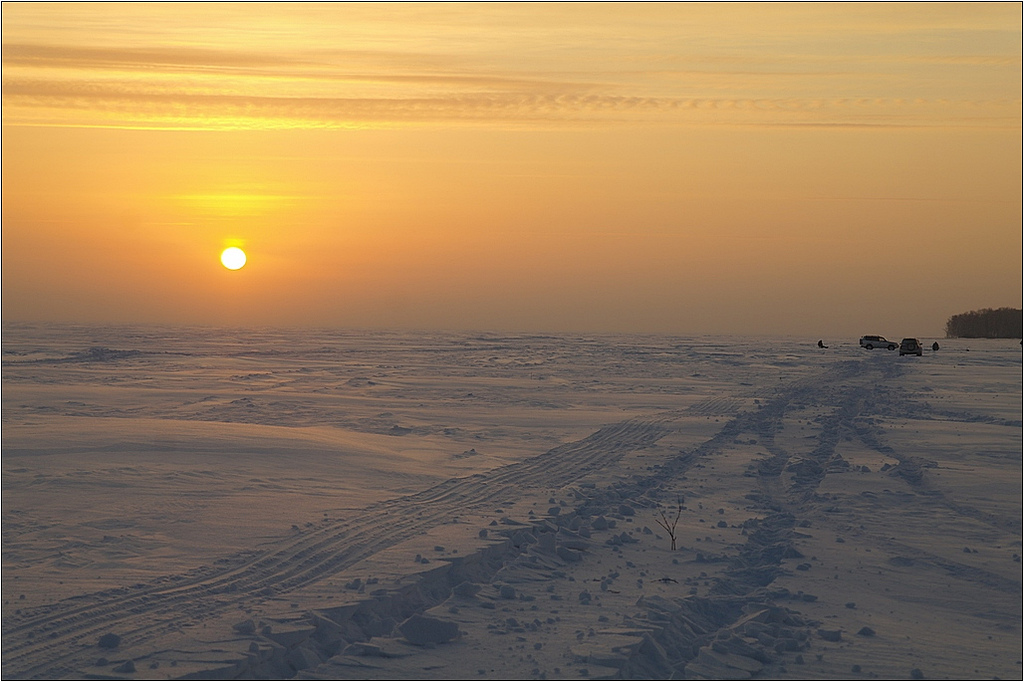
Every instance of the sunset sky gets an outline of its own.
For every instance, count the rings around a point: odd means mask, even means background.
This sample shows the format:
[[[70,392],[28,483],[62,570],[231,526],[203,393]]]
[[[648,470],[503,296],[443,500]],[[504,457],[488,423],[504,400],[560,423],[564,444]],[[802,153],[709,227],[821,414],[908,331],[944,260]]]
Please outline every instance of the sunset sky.
[[[5,3],[3,7],[3,320],[531,331],[781,334],[831,338],[864,334],[940,337],[948,316],[971,309],[1022,304],[1022,29],[1020,4],[240,4]],[[218,259],[228,245],[246,250],[247,265],[231,272]]]

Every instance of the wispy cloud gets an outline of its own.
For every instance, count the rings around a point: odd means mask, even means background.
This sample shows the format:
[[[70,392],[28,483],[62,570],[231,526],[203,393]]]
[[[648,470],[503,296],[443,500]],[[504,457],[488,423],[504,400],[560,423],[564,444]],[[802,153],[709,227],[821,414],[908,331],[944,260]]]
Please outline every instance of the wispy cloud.
[[[62,46],[39,44],[4,44],[2,49],[4,67],[23,67],[52,68],[145,70],[160,69],[179,70],[183,69],[234,68],[245,68],[275,66],[294,61],[257,53],[181,47],[139,48],[118,47],[114,48],[82,46]]]
[[[784,125],[831,127],[899,127],[951,125],[1015,125],[1019,120],[1019,102],[1010,99],[991,101],[940,101],[917,98],[677,97],[623,95],[585,91],[592,88],[559,88],[549,83],[537,88],[499,88],[493,80],[473,80],[473,88],[446,88],[421,96],[410,96],[400,88],[379,96],[223,94],[207,85],[164,84],[135,79],[108,80],[46,80],[7,77],[3,85],[5,122],[19,124],[96,125],[211,129],[239,128],[350,127],[397,124],[466,122],[516,124],[620,123],[645,121],[669,124]]]
[[[549,45],[526,33],[521,38],[502,36],[507,48],[522,45],[523,55],[495,51],[469,29],[449,29],[454,44],[428,39],[407,27],[392,37],[377,24],[366,24],[357,38],[321,39],[307,45],[293,38],[256,49],[256,41],[167,40],[126,44],[122,32],[112,44],[60,44],[24,38],[3,44],[3,121],[9,125],[160,127],[196,129],[462,125],[713,125],[839,127],[1011,127],[1020,125],[1020,52],[938,51],[835,51],[818,36],[794,52],[794,34],[766,39],[760,48],[735,39],[717,46],[673,40],[671,26],[657,24],[649,43],[613,35],[604,24],[592,35],[582,30]],[[548,26],[545,41],[557,37]]]
[[[277,54],[176,47],[145,49],[123,48],[71,47],[36,44],[3,45],[3,66],[38,73],[56,69],[78,73],[77,78],[89,78],[89,72],[130,74],[140,78],[155,74],[171,74],[201,76],[217,75],[335,82],[445,85],[466,88],[499,88],[509,90],[576,90],[598,87],[601,83],[537,77],[532,78],[452,69],[458,59],[450,57],[443,60],[431,55],[334,50],[323,51],[300,58]]]

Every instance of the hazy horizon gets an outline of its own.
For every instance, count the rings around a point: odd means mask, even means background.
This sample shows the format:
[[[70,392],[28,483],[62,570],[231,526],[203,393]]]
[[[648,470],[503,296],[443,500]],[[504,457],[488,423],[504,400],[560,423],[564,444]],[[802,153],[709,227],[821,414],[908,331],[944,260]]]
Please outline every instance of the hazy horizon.
[[[6,4],[3,13],[3,321],[523,332],[767,335],[834,339],[870,334],[940,338],[949,316],[978,308],[1022,307],[1021,13],[1019,5],[999,3],[823,4],[370,4]],[[236,272],[217,260],[224,246],[243,246],[249,262]]]
[[[324,334],[336,334],[342,337],[428,335],[459,337],[486,341],[490,338],[501,340],[514,338],[533,339],[566,339],[591,338],[598,339],[649,338],[653,341],[678,339],[707,340],[715,339],[745,341],[760,339],[779,341],[792,341],[812,349],[820,339],[829,346],[857,345],[861,336],[877,332],[882,336],[898,342],[903,334],[898,330],[871,329],[850,333],[823,334],[716,332],[677,332],[630,330],[614,331],[595,329],[563,329],[480,327],[476,328],[379,326],[371,327],[306,324],[236,324],[165,322],[141,322],[50,320],[13,320],[5,319],[2,326],[14,328],[125,330],[164,332],[168,331],[223,333],[257,333],[308,334],[315,337]],[[1005,341],[1007,338],[971,337],[948,337],[943,329],[934,334],[919,333],[917,337],[929,341],[942,339],[959,340],[967,343],[983,341]]]

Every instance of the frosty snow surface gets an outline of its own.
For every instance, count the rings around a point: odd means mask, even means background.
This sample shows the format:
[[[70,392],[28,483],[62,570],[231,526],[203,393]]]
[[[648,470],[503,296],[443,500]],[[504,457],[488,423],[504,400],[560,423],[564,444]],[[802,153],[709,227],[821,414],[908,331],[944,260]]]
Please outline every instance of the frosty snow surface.
[[[25,325],[4,323],[2,340],[3,582],[3,678],[8,679],[82,678],[523,679],[669,678],[708,679],[1021,679],[1021,347],[1017,340],[945,340],[919,357],[859,348],[857,339],[806,339]]]

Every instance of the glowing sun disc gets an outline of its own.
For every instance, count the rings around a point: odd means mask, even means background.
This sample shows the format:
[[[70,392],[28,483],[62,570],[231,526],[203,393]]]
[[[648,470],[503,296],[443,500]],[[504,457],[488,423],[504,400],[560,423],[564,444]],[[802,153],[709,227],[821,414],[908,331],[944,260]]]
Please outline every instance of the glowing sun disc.
[[[246,255],[240,248],[234,247],[228,247],[221,254],[220,259],[225,268],[232,270],[237,270],[243,267],[247,260]]]

